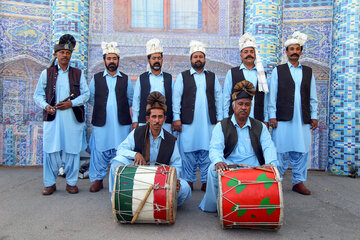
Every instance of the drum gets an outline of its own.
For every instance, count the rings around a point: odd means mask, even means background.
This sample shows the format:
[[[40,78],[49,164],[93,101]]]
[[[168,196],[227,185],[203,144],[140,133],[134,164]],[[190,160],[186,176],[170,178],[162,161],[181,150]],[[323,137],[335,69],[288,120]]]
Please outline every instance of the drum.
[[[177,193],[176,189],[177,181],[177,175],[175,167],[165,165],[153,166],[137,166],[127,165],[125,166],[119,166],[116,171],[114,179],[114,184],[112,196],[112,207],[115,220],[122,223],[147,223],[170,224],[174,224],[177,210]]]
[[[282,226],[283,218],[283,198],[281,181],[280,176],[276,167],[268,168],[251,167],[231,169],[227,171],[218,171],[219,188],[218,203],[218,213],[220,217],[220,222],[223,228],[254,228],[273,229],[278,230]]]

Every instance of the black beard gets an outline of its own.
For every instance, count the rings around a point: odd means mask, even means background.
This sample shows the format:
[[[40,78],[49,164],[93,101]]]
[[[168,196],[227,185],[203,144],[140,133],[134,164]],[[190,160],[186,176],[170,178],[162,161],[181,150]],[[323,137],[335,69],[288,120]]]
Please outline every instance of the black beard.
[[[202,63],[199,61],[198,61],[194,63],[191,63],[191,66],[196,70],[200,70],[204,68],[206,62]]]
[[[117,70],[118,66],[119,65],[115,65],[114,63],[110,63],[112,64],[106,65],[106,69],[111,72],[113,72]]]

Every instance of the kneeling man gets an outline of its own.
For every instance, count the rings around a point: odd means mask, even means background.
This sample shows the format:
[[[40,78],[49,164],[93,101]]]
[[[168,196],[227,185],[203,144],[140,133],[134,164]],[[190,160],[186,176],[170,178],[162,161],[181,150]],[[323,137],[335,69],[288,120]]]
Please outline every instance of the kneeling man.
[[[147,97],[146,116],[147,123],[146,125],[135,128],[119,146],[117,151],[117,155],[111,162],[109,181],[109,190],[112,194],[114,183],[114,176],[118,166],[130,164],[137,165],[153,164],[155,162],[172,166],[176,168],[178,179],[177,189],[178,193],[178,206],[182,205],[183,202],[191,197],[191,190],[186,181],[180,178],[182,166],[182,163],[175,137],[161,127],[166,120],[166,113],[167,107],[165,103],[165,97],[159,92],[153,92]]]
[[[269,133],[265,125],[256,119],[249,117],[253,97],[255,93],[254,85],[250,82],[245,80],[236,84],[232,96],[232,105],[234,114],[218,123],[216,125],[213,131],[210,143],[209,154],[211,164],[208,170],[206,192],[202,201],[199,206],[202,211],[211,212],[217,212],[218,176],[217,170],[228,170],[228,164],[243,164],[251,166],[259,166],[268,167],[271,165],[278,166],[276,149]]]

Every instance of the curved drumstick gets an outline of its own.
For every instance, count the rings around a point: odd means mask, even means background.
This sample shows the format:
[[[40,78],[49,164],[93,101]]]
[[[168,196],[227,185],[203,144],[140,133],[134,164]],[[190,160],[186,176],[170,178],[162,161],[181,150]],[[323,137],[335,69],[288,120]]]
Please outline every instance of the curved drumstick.
[[[134,216],[133,217],[131,221],[131,224],[133,224],[136,220],[146,201],[150,194],[154,188],[154,187],[155,186],[151,185],[148,190],[145,196],[138,207],[136,211]]]

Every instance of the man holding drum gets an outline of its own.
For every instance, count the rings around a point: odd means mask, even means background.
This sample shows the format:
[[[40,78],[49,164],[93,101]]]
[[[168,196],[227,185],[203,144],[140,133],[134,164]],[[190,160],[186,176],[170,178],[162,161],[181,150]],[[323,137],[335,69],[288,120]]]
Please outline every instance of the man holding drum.
[[[146,110],[147,114],[146,119],[148,123],[146,125],[135,128],[121,144],[118,148],[116,157],[111,161],[111,165],[109,181],[109,192],[112,193],[114,184],[114,176],[117,168],[121,165],[126,165],[130,164],[135,165],[141,165],[157,163],[164,164],[172,166],[176,169],[178,177],[177,192],[178,190],[178,206],[182,205],[183,202],[191,197],[192,193],[190,187],[185,180],[180,178],[182,166],[181,159],[175,137],[161,127],[166,120],[166,115],[167,107],[165,103],[165,97],[159,92],[153,92],[148,96]]]
[[[202,211],[211,212],[216,212],[217,208],[218,180],[218,170],[229,170],[229,164],[242,164],[252,166],[256,166],[269,167],[278,165],[276,149],[269,133],[265,125],[259,121],[249,117],[253,97],[255,94],[255,86],[250,82],[245,80],[236,84],[232,96],[232,106],[235,113],[228,118],[226,118],[215,126],[210,143],[210,147],[209,156],[212,163],[209,168],[207,178],[207,185],[206,192],[202,201],[199,206]]]

